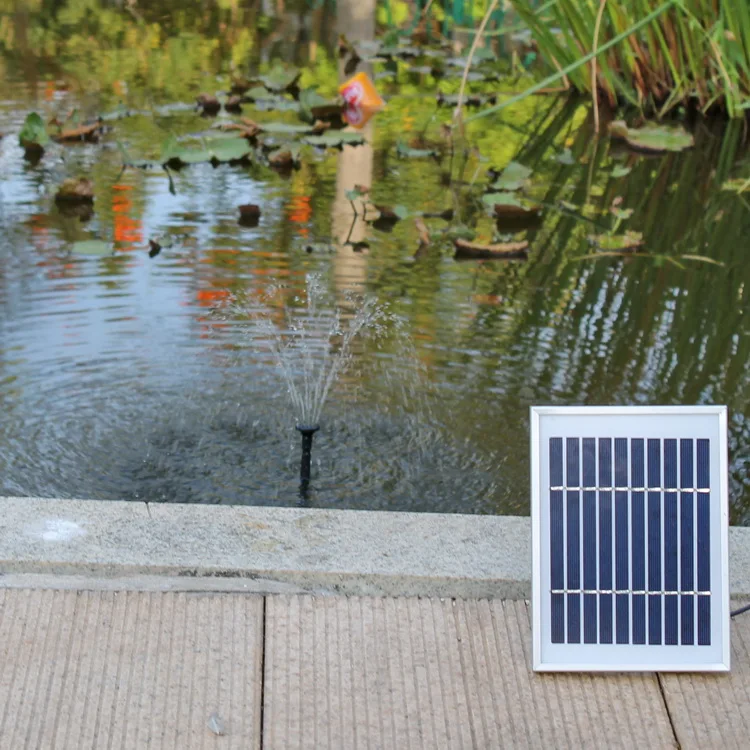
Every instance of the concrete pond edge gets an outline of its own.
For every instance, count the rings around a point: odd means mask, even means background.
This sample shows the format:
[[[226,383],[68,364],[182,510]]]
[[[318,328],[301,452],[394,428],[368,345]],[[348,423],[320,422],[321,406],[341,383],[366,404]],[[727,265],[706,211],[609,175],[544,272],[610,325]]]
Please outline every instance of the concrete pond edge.
[[[307,593],[371,596],[406,596],[521,599],[530,597],[531,561],[531,530],[529,517],[464,515],[247,506],[219,506],[110,501],[0,497],[0,587],[36,585],[51,588],[79,588],[202,591],[242,591],[250,593]],[[750,528],[730,528],[730,589],[733,596],[750,596]]]

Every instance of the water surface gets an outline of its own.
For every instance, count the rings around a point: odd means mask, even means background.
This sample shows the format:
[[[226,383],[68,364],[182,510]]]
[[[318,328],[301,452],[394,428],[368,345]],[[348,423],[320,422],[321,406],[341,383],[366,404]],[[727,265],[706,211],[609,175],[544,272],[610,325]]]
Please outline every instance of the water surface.
[[[398,158],[397,145],[423,134],[437,143],[450,110],[436,108],[436,90],[456,91],[457,79],[437,81],[416,62],[371,68],[389,105],[363,129],[369,145],[339,151],[304,148],[300,168],[284,175],[264,166],[196,165],[174,174],[173,192],[163,170],[123,170],[118,141],[139,158],[155,159],[166,136],[207,133],[228,115],[206,120],[190,107],[197,92],[226,90],[232,70],[265,71],[278,59],[304,66],[303,83],[333,95],[342,75],[335,49],[338,23],[372,36],[375,20],[342,2],[339,19],[327,5],[309,14],[292,9],[281,20],[262,15],[255,3],[234,3],[227,9],[188,2],[138,10],[138,18],[113,4],[69,1],[53,5],[0,4],[0,272],[0,494],[189,502],[292,505],[298,503],[298,438],[284,389],[265,348],[230,316],[216,313],[233,293],[267,306],[267,315],[283,326],[283,308],[299,306],[309,274],[320,274],[334,302],[346,309],[352,293],[374,297],[402,321],[409,345],[394,331],[357,347],[355,369],[331,395],[316,442],[311,506],[479,513],[528,513],[528,407],[533,404],[661,404],[726,403],[730,408],[732,522],[746,523],[750,504],[745,465],[750,457],[746,238],[750,229],[750,206],[745,198],[720,189],[728,178],[748,175],[742,132],[707,122],[692,122],[697,147],[685,153],[645,158],[593,137],[589,104],[543,96],[471,125],[468,158]],[[29,110],[60,117],[75,109],[84,117],[127,110],[100,143],[52,148],[37,164],[25,160],[15,136]],[[479,201],[489,167],[503,168],[513,158],[534,170],[531,191],[544,207],[541,221],[528,227],[497,226]],[[527,262],[458,262],[440,231],[458,225],[474,228],[480,238],[528,238],[532,250]],[[413,217],[384,230],[355,218],[345,193],[357,184],[369,186],[372,202],[436,214],[452,209],[453,220],[425,219],[436,239],[422,252]],[[612,203],[634,211],[622,227],[643,232],[647,249],[643,256],[593,258],[589,235],[613,228]],[[60,211],[53,199],[56,183],[78,173],[94,179],[96,196],[91,215]],[[72,243],[93,237],[115,243],[113,257],[91,258],[71,254]],[[238,205],[258,203],[263,211],[257,228],[238,224]],[[297,121],[295,116],[247,109],[254,119]],[[512,91],[520,85],[508,65],[498,87]],[[148,239],[159,238],[166,247],[154,259],[148,255]]]

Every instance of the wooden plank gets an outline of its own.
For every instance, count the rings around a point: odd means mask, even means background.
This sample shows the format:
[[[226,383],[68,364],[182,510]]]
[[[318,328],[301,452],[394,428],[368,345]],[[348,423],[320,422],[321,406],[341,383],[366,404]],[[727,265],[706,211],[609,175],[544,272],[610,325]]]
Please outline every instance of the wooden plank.
[[[531,634],[527,603],[510,601],[273,596],[267,600],[264,712],[264,748],[271,750],[335,748],[395,748],[407,750],[446,748],[631,747],[667,748],[676,746],[658,683],[655,675],[534,675],[530,670]]]
[[[263,599],[257,596],[152,592],[70,591],[6,589],[0,592],[0,628],[3,668],[0,672],[0,746],[17,750],[47,748],[58,750],[163,750],[202,750],[249,750],[260,747],[260,721]],[[225,724],[226,734],[218,737],[207,727],[211,713],[216,712]]]

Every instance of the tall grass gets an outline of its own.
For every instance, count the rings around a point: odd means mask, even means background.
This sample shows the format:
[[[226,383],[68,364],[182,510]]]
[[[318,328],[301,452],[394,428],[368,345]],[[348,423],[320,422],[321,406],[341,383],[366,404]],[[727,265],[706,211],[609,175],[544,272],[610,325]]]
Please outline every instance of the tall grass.
[[[568,76],[571,85],[579,91],[594,94],[611,105],[630,103],[652,113],[663,114],[679,104],[696,105],[701,111],[723,110],[731,117],[742,116],[750,106],[750,4],[745,0],[673,0],[670,7],[653,21],[597,57],[594,71],[592,62],[574,69]],[[543,16],[535,12],[533,0],[512,0],[513,6],[529,28],[538,46],[540,56],[551,68],[559,70],[570,67],[595,48],[600,48],[615,37],[638,25],[639,21],[663,4],[663,0],[605,0],[598,35],[596,27],[602,0],[558,0],[546,7]]]

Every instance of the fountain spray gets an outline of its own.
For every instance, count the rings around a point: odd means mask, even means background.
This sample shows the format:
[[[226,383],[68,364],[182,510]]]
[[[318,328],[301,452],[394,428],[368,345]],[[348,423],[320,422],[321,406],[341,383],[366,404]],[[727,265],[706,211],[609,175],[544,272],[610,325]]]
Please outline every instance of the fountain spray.
[[[301,298],[295,298],[296,305],[285,308],[285,325],[280,331],[267,313],[253,316],[251,308],[235,304],[238,312],[251,315],[259,325],[256,332],[273,355],[291,401],[297,421],[296,429],[302,434],[302,452],[300,468],[300,497],[306,501],[311,479],[311,459],[313,436],[320,428],[319,421],[323,407],[334,385],[353,360],[352,344],[358,337],[382,335],[386,329],[385,322],[391,319],[384,306],[378,305],[374,299],[349,297],[346,311],[338,306],[326,291],[319,276],[310,273],[306,280],[306,294]]]

